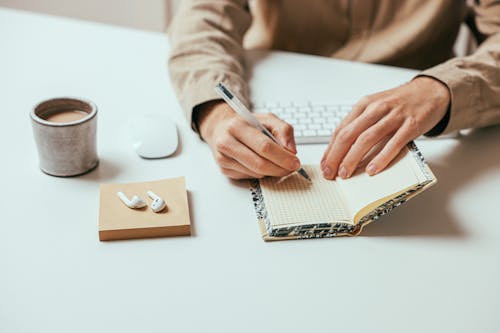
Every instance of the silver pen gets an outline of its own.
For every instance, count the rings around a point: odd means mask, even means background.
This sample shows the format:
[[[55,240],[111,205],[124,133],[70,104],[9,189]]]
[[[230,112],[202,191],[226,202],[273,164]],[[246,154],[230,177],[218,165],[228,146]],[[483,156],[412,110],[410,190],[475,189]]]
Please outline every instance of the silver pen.
[[[224,100],[227,103],[232,107],[234,111],[244,118],[248,123],[261,131],[265,135],[281,147],[286,148],[277,141],[277,140],[258,120],[238,98],[222,83],[218,83],[215,88],[215,90]],[[311,182],[311,179],[304,169],[301,167],[295,172],[297,172],[306,179]]]

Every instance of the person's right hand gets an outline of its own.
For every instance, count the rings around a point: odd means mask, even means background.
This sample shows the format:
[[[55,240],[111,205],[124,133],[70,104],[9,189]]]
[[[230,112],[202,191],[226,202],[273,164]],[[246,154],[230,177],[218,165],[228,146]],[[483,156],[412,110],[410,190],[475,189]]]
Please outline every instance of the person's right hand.
[[[261,178],[265,176],[284,176],[300,168],[300,162],[296,155],[296,147],[293,132],[293,127],[272,114],[254,114],[259,120],[275,137],[286,149],[281,147],[257,129],[250,125],[223,101],[206,102],[197,112],[198,126],[201,137],[209,144],[215,159],[223,174],[233,179]]]

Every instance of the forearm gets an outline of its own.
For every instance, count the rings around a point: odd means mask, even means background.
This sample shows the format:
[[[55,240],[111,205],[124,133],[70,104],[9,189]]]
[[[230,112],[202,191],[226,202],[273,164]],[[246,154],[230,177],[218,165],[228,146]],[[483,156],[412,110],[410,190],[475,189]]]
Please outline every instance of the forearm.
[[[477,14],[476,20],[478,29],[483,35],[485,39],[473,55],[465,57],[455,58],[422,72],[421,75],[432,77],[444,83],[450,89],[451,97],[449,120],[442,132],[447,133],[460,129],[486,126],[500,123],[500,1],[483,1],[480,6],[476,8]]]
[[[193,109],[200,104],[219,98],[214,89],[215,84],[221,81],[230,86],[245,102],[248,98],[248,89],[245,80],[244,59],[244,51],[242,45],[243,36],[250,25],[251,18],[246,6],[246,1],[228,0],[184,0],[169,30],[170,43],[171,49],[168,65],[170,78],[181,105],[185,112],[190,123],[192,123]]]

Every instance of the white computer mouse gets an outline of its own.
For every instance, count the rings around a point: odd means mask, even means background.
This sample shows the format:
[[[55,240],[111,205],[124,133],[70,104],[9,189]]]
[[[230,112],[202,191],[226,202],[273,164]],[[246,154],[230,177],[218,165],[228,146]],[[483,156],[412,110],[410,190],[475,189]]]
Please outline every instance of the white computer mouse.
[[[178,135],[176,125],[167,115],[161,114],[150,114],[138,116],[133,118],[130,124],[134,149],[138,155],[144,158],[163,158],[172,155],[176,150],[178,146]]]

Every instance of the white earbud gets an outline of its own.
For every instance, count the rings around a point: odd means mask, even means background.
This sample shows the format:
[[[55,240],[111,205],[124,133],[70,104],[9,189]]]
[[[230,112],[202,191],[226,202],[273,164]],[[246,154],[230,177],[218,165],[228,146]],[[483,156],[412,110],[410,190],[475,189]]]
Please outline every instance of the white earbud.
[[[144,201],[143,199],[136,195],[133,196],[131,200],[129,200],[123,192],[117,192],[117,194],[121,201],[128,207],[134,209],[142,208],[146,206],[147,205]]]
[[[157,213],[161,211],[166,208],[166,204],[164,200],[153,192],[151,191],[147,191],[148,196],[153,200],[152,205],[151,203],[151,208],[153,212]]]

